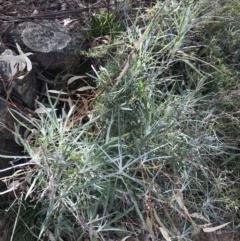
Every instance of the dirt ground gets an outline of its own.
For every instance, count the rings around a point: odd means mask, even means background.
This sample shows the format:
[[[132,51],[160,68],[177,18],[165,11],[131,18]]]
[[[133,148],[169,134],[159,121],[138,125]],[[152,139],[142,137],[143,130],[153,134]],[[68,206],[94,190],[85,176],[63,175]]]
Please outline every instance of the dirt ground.
[[[223,229],[222,231],[220,228],[220,230],[210,233],[202,233],[194,240],[197,241],[239,241],[240,239],[240,232],[234,232],[230,230]]]

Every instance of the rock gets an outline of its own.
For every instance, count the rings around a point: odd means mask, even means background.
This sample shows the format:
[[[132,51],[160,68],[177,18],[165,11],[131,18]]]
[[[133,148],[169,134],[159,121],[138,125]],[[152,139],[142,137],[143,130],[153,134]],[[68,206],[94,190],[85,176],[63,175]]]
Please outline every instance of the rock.
[[[87,42],[83,35],[74,33],[69,33],[68,28],[54,21],[46,20],[39,20],[32,22],[25,22],[16,24],[12,27],[7,30],[5,34],[5,39],[6,43],[11,44],[15,46],[17,42],[23,50],[34,53],[33,60],[48,68],[53,68],[64,67],[75,62],[77,58],[77,52],[87,50],[88,46]]]
[[[10,68],[9,63],[8,63],[4,61],[0,61],[0,75],[1,79],[5,78],[4,79],[9,77],[11,75],[10,70]],[[5,51],[6,53],[7,48],[6,47],[3,43],[0,42],[0,52],[1,56]]]
[[[23,147],[17,144],[15,140],[14,130],[14,123],[17,122],[8,110],[15,109],[20,112],[24,110],[24,106],[31,108],[33,108],[35,98],[40,89],[40,85],[37,81],[35,71],[33,70],[26,75],[23,79],[18,79],[17,76],[12,76],[12,74],[9,62],[4,61],[0,61],[0,79],[1,77],[0,86],[0,154],[8,156],[18,156],[20,157],[23,153]],[[8,171],[1,172],[8,167],[12,167],[11,161],[15,160],[7,158],[0,156],[0,178],[12,174],[14,170],[12,169]],[[10,49],[8,49],[0,42],[0,55],[2,52],[13,53]],[[15,117],[19,119],[19,115]],[[2,184],[0,182],[0,187]]]
[[[195,241],[239,241],[240,239],[240,232],[236,231],[235,232],[230,230],[225,229],[221,229],[214,232],[206,233],[201,232],[194,240]]]
[[[15,142],[14,129],[14,123],[15,121],[12,115],[10,114],[9,109],[11,108],[15,109],[13,105],[9,104],[5,99],[0,98],[0,124],[1,122],[0,129],[0,154],[2,155],[15,156],[20,156],[22,155],[23,147],[19,145]],[[0,157],[0,170],[2,170],[6,168],[11,167],[10,161],[13,161],[13,159],[6,158],[2,157]],[[7,172],[0,172],[0,177],[3,177],[13,172],[9,171]]]
[[[12,86],[13,86],[11,94],[10,93],[11,98],[12,98],[21,103],[25,106],[32,109],[34,108],[34,102],[37,97],[41,91],[41,83],[38,82],[36,78],[36,74],[34,70],[31,71],[31,72],[26,75],[23,79],[14,79],[13,82]]]
[[[43,53],[47,53],[55,51],[60,51],[66,47],[71,40],[71,38],[68,32],[67,28],[66,28],[59,24],[55,22],[42,21],[41,23],[35,23],[31,22],[21,23],[21,28],[23,28],[21,35],[23,43],[30,49],[34,51],[42,52]]]

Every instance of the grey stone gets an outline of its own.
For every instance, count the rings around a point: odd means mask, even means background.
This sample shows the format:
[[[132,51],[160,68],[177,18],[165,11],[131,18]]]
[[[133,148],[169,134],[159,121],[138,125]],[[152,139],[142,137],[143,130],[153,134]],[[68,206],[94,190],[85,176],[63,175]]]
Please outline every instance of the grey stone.
[[[14,109],[15,107],[7,102],[7,101],[1,98],[0,99],[0,154],[2,155],[15,156],[20,156],[22,155],[23,147],[19,145],[15,142],[14,129],[14,123],[15,121],[13,117],[9,111],[9,109],[13,108]],[[0,170],[2,170],[6,168],[13,166],[10,162],[14,160],[12,159],[1,157],[0,157]],[[10,174],[11,172],[12,171],[8,171],[6,172],[0,172],[0,177],[3,177]]]
[[[22,156],[23,147],[16,143],[15,139],[14,130],[15,132],[14,124],[16,121],[12,115],[9,110],[12,109],[16,109],[20,112],[23,111],[23,106],[19,104],[19,102],[31,108],[33,106],[34,100],[36,97],[36,91],[34,91],[37,85],[36,80],[35,73],[36,72],[32,71],[21,80],[13,77],[11,72],[9,63],[4,61],[0,61],[0,75],[1,79],[0,84],[0,144],[0,154],[7,156]],[[0,157],[0,171],[5,169],[12,166],[11,162],[15,159],[11,158]],[[8,171],[0,172],[0,178],[12,174],[14,170],[12,169]],[[0,44],[0,54],[5,51],[12,51],[5,47],[1,42]],[[19,100],[13,104],[10,103],[10,99],[7,98],[7,91],[11,89],[9,98]]]
[[[22,23],[21,25],[25,26],[21,34],[22,39],[25,45],[30,49],[34,51],[42,52],[43,53],[47,53],[64,49],[71,40],[71,38],[68,32],[67,28],[55,22],[42,21],[40,24],[31,22],[29,23]]]
[[[16,77],[12,83],[13,86],[12,91],[10,95],[11,96],[16,100],[21,103],[30,108],[33,108],[34,106],[34,101],[36,98],[41,89],[41,84],[39,83],[38,82],[36,78],[36,74],[34,70],[31,71],[31,72],[26,75],[23,79],[17,79]]]
[[[18,43],[22,49],[28,52],[32,52],[35,54],[29,58],[37,62],[46,67],[51,68],[65,67],[67,64],[71,63],[76,62],[77,57],[76,53],[80,51],[85,50],[89,47],[84,36],[79,33],[69,33],[68,28],[54,21],[48,20],[39,20],[32,22],[26,22],[20,23],[15,25],[7,31],[6,30],[5,36],[6,42],[14,45]]]
[[[5,61],[0,61],[0,75],[1,79],[6,78],[8,78],[11,74],[9,63],[8,63]],[[7,49],[5,45],[2,45],[4,44],[0,42],[0,55],[6,51]]]

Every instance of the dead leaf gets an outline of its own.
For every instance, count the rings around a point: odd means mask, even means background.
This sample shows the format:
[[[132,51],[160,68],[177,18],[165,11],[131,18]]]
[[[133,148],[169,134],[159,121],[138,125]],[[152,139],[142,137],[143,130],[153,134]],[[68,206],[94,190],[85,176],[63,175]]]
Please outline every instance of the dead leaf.
[[[53,111],[53,109],[51,108],[43,108],[39,107],[41,108],[37,108],[34,112],[38,114],[48,113],[49,112]]]
[[[75,76],[71,78],[70,78],[67,83],[67,85],[71,84],[73,82],[78,79],[88,78],[86,77],[88,76]]]
[[[127,236],[125,237],[120,241],[125,241],[132,236]]]
[[[170,231],[169,232],[161,221],[157,214],[155,209],[153,209],[154,216],[156,220],[163,229],[169,234],[173,236],[173,235]]]
[[[16,181],[11,182],[8,187],[8,188],[13,190],[19,188],[17,187],[21,184],[20,183],[17,179]]]
[[[208,219],[201,214],[199,213],[193,213],[189,215],[192,216],[190,217],[197,218],[203,220],[207,222],[209,222],[209,219]]]
[[[62,94],[69,94],[67,93],[62,91],[54,90],[48,90],[49,93]]]
[[[203,228],[203,231],[208,233],[209,232],[213,232],[226,226],[232,222],[228,222],[228,223],[223,224],[215,227]]]
[[[177,194],[175,195],[175,199],[180,207],[183,209],[184,209],[183,196],[181,192],[179,191],[181,190],[177,190]]]
[[[76,90],[77,91],[84,91],[92,89],[95,89],[95,87],[87,86],[83,86],[85,87],[82,87]]]
[[[201,230],[201,228],[194,224],[194,226],[193,224],[194,229],[191,235],[191,237],[196,236]]]
[[[165,230],[165,229],[161,227],[159,228],[162,234],[166,241],[171,241],[171,240],[168,234]]]
[[[208,227],[212,225],[212,223],[206,223],[208,224],[198,225],[198,227],[203,228],[204,228]]]
[[[73,102],[69,96],[68,101],[69,107],[72,108],[73,104]]]
[[[149,217],[147,217],[146,222],[148,228],[150,233],[153,237],[155,237],[152,227],[153,226],[152,222]]]

